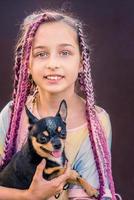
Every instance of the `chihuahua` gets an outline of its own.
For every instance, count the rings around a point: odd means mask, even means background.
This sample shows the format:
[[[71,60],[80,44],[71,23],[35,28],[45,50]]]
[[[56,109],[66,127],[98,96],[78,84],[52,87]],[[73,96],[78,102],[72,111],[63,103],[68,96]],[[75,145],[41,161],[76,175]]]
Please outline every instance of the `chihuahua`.
[[[64,149],[67,133],[66,129],[67,107],[66,101],[62,100],[59,107],[58,111],[55,116],[43,118],[39,120],[29,111],[27,107],[25,107],[29,122],[28,133],[28,137],[27,142],[23,145],[22,149],[13,156],[11,160],[8,164],[0,173],[0,185],[13,188],[24,189],[28,189],[32,181],[32,179],[36,170],[37,165],[40,163],[43,158],[46,160],[46,166],[43,173],[43,177],[48,180],[50,180],[64,173],[66,168],[66,164],[65,164],[67,160]],[[88,197],[93,197],[97,198],[99,194],[97,190],[94,188],[74,170],[70,170],[70,176],[66,184],[63,189],[67,189],[69,183],[77,184],[81,185],[86,192],[90,196]],[[54,198],[59,198],[59,193],[56,197]]]

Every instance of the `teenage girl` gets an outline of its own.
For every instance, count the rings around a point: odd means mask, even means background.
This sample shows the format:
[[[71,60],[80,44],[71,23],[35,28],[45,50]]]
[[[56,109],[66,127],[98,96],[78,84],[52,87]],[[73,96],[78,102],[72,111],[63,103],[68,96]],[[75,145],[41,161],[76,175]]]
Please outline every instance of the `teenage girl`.
[[[109,117],[105,110],[95,105],[94,94],[91,76],[91,69],[89,59],[89,49],[84,38],[82,23],[78,20],[61,12],[46,10],[42,10],[27,17],[21,27],[21,32],[20,37],[16,46],[15,55],[15,63],[14,70],[15,74],[14,83],[14,87],[12,99],[5,107],[0,114],[0,143],[1,167],[4,167],[9,161],[14,153],[20,150],[27,137],[27,132],[28,122],[24,106],[26,105],[35,116],[39,118],[55,115],[61,101],[65,99],[68,107],[67,126],[67,138],[65,151],[72,168],[76,170],[94,187],[99,190],[99,200],[115,200],[116,196],[114,186],[111,169],[111,157],[110,153],[111,137],[111,130]],[[64,175],[52,181],[48,182],[42,178],[42,172],[44,165],[41,163],[37,168],[36,172],[30,187],[28,190],[23,190],[9,189],[4,187],[0,187],[0,200],[6,200],[24,199],[41,200],[50,198],[58,191],[60,191],[68,176],[69,166]],[[67,192],[63,192],[62,200],[69,199],[90,199],[81,187],[75,185],[71,185]],[[84,99],[79,94],[77,89],[81,89]],[[13,192],[13,197],[10,193]]]

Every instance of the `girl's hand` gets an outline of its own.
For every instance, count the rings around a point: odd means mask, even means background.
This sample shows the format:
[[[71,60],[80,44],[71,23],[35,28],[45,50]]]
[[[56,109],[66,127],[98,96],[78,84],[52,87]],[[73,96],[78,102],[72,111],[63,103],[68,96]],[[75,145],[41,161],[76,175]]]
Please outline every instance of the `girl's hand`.
[[[26,192],[26,200],[43,200],[47,199],[52,196],[53,196],[58,193],[62,191],[66,181],[69,177],[70,171],[70,167],[68,163],[67,162],[67,167],[65,173],[62,175],[49,181],[45,180],[43,177],[43,171],[45,167],[46,163],[45,159],[44,161],[43,159],[40,164],[37,167],[36,171],[29,189]]]

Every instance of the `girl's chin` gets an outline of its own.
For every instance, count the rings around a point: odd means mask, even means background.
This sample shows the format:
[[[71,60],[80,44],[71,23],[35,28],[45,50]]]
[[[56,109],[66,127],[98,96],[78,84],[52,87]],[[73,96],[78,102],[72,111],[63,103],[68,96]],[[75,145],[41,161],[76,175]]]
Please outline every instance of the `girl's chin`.
[[[55,93],[55,95],[61,93],[62,93],[66,90],[59,88],[55,88],[57,87],[53,88],[47,88],[43,89],[45,88],[41,89],[41,92],[45,93],[52,94],[54,95]]]
[[[58,84],[60,85],[56,84],[54,85],[44,85],[44,87],[39,87],[39,90],[40,92],[46,94],[44,93],[49,94],[55,95],[58,94],[56,95],[62,94],[63,96],[65,92],[66,93],[69,95],[73,92],[71,91],[74,91],[74,86],[75,88],[74,84],[68,85],[70,84]]]

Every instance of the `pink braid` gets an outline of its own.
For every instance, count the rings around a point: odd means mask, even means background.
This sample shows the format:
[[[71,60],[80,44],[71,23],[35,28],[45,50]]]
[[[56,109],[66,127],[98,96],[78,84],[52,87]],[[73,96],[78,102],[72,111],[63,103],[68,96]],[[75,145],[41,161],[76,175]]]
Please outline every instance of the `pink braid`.
[[[101,197],[104,193],[104,178],[103,169],[100,158],[99,153],[99,151],[97,145],[97,141],[95,136],[97,135],[93,134],[94,126],[93,128],[94,116],[93,110],[94,106],[94,98],[93,93],[94,95],[93,89],[92,82],[89,83],[89,80],[91,80],[91,77],[89,77],[91,68],[90,70],[89,66],[90,66],[88,62],[89,58],[88,53],[87,55],[86,49],[87,49],[83,37],[82,29],[81,28],[79,24],[78,29],[78,33],[80,45],[81,51],[82,51],[83,63],[84,80],[86,99],[86,109],[88,125],[90,133],[91,142],[93,151],[94,153],[94,157],[96,162],[96,166],[98,170],[100,183],[100,195]],[[88,88],[87,86],[88,84]]]
[[[17,92],[16,90],[13,95],[14,97],[16,93],[16,98],[14,99],[13,106],[14,107],[13,111],[11,115],[11,119],[8,132],[6,138],[4,152],[4,157],[2,161],[2,168],[9,162],[12,156],[16,150],[16,143],[17,133],[19,128],[19,124],[22,111],[27,98],[29,88],[28,87],[28,75],[27,71],[29,62],[29,58],[32,44],[32,41],[37,30],[40,24],[46,20],[46,16],[44,16],[42,15],[40,19],[36,22],[30,26],[25,38],[25,40],[22,47],[22,58],[24,59],[24,63],[23,64],[21,60],[21,64],[19,77],[19,81],[16,85],[18,86]],[[16,69],[19,68],[19,62],[18,65],[17,64]]]
[[[95,159],[97,168],[98,170],[100,182],[100,198],[101,200],[104,193],[105,178],[104,174],[105,172],[105,175],[108,175],[110,187],[112,193],[113,199],[114,200],[116,199],[115,194],[114,184],[113,182],[111,168],[111,159],[110,154],[108,150],[106,139],[104,135],[104,133],[101,127],[95,112],[94,109],[94,101],[95,103],[94,96],[93,87],[91,79],[91,70],[89,60],[89,53],[87,52],[87,48],[85,43],[83,34],[82,30],[81,25],[78,25],[78,34],[80,42],[80,46],[82,50],[83,61],[84,83],[84,91],[86,95],[87,119],[89,123],[89,128],[91,141]],[[103,163],[101,161],[101,158],[103,158]],[[80,85],[82,82],[83,81],[80,81]],[[102,165],[103,164],[104,164],[104,166]]]
[[[15,76],[14,81],[14,88],[13,86],[14,90],[12,95],[12,99],[15,99],[16,97],[18,83],[20,71],[21,61],[21,57],[22,55],[21,50],[22,48],[21,47],[17,49],[16,52],[15,59],[14,72]]]
[[[14,110],[16,109],[15,105],[15,101],[16,102],[18,98],[17,97],[17,91],[19,80],[18,82],[20,73],[21,59],[22,55],[21,50],[21,48],[18,48],[16,52],[15,60],[14,71],[15,76],[14,81],[14,88],[12,96],[13,101],[12,106],[12,110],[10,118],[9,130],[10,128],[12,123],[12,119],[14,115]],[[8,151],[8,146],[11,140],[11,134],[8,134],[6,136],[4,150],[4,154],[7,155],[9,150]],[[2,162],[2,166],[4,164],[3,160]],[[7,132],[9,133],[9,131]]]

